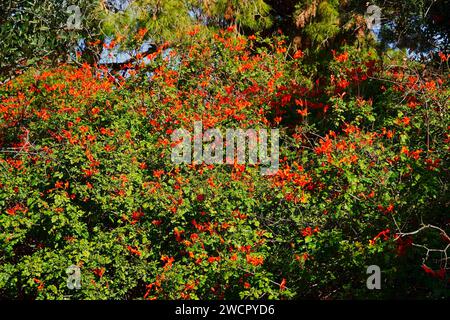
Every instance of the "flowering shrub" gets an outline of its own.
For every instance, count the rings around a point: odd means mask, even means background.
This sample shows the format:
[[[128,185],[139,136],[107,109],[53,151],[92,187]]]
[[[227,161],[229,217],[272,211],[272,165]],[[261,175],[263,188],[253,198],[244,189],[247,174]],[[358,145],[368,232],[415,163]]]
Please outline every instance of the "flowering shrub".
[[[448,163],[449,157],[448,68],[424,75],[424,66],[396,56],[385,62],[374,50],[347,47],[341,52],[330,52],[318,69],[302,63],[307,57],[301,51],[290,52],[282,36],[271,41],[237,35],[229,30],[219,31],[213,36],[190,30],[185,42],[173,45],[166,44],[128,68],[128,77],[115,76],[100,66],[62,66],[33,69],[0,87],[0,251],[0,293],[2,297],[44,299],[137,299],[346,298],[351,297],[448,296],[447,259],[426,248],[448,248]],[[170,134],[179,127],[192,129],[194,121],[201,121],[206,128],[280,128],[280,170],[273,176],[261,176],[257,165],[172,164]],[[378,264],[383,272],[383,290],[372,292],[365,287],[367,265]],[[72,264],[81,268],[81,291],[68,289],[66,269]],[[413,232],[423,224],[440,227]]]

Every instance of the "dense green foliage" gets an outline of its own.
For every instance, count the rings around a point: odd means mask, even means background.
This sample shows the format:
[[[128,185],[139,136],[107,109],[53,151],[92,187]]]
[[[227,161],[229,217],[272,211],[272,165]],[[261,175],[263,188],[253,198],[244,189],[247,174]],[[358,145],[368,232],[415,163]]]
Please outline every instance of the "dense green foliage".
[[[368,29],[366,1],[340,0],[226,0],[42,1],[0,0],[0,299],[232,299],[449,298],[448,253],[450,248],[449,181],[450,120],[449,115],[449,21],[448,0],[373,1],[381,8],[381,28],[375,34]],[[260,164],[175,164],[171,159],[173,131],[182,128],[192,131],[196,120],[206,128],[280,129],[280,164],[276,175],[261,175]],[[382,290],[368,290],[366,269],[377,264],[382,270]],[[81,290],[67,288],[67,267],[75,265],[81,269]],[[119,52],[130,54],[124,61],[115,60]]]
[[[443,55],[438,69],[407,60],[402,52],[377,53],[373,48],[349,44],[313,63],[301,52],[288,49],[288,39],[281,35],[269,38],[239,36],[233,27],[213,34],[202,26],[186,30],[180,42],[164,45],[129,67],[129,76],[125,78],[94,65],[46,67],[42,64],[0,87],[0,296],[10,298],[62,299],[116,299],[349,298],[448,297],[447,261],[441,252],[425,250],[448,248],[449,87],[448,63]],[[262,176],[257,165],[176,165],[170,160],[172,131],[180,127],[191,129],[195,120],[202,120],[205,127],[277,128],[281,130],[280,169],[275,176]],[[374,264],[382,267],[382,290],[369,291],[366,286],[366,267]],[[72,264],[81,267],[82,290],[68,290],[66,268]],[[426,228],[413,235],[406,235],[424,224],[441,228]]]

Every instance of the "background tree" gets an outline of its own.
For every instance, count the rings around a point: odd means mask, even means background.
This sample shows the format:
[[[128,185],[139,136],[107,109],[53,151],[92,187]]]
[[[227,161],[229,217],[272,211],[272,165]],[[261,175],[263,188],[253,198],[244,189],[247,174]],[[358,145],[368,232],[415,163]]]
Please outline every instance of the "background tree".
[[[74,53],[80,39],[88,40],[96,37],[99,25],[98,13],[101,7],[99,1],[75,0],[70,2],[54,0],[36,0],[32,1],[12,0],[1,0],[0,13],[0,80],[12,76],[16,70],[33,64],[45,58],[55,61],[68,61],[70,53]]]
[[[401,48],[406,48],[418,53],[426,53],[430,51],[439,51],[448,52],[450,41],[450,2],[447,0],[423,0],[419,1],[411,0],[409,1],[375,1],[375,3],[383,9],[383,18],[385,18],[381,34],[384,46],[395,46]]]

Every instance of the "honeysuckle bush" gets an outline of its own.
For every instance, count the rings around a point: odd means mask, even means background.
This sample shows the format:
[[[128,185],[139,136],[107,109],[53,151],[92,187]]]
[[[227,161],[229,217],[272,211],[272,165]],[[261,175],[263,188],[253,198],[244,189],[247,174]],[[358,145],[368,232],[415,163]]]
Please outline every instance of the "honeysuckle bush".
[[[196,28],[187,31],[183,43],[166,44],[117,75],[98,65],[39,66],[0,87],[0,211],[0,296],[8,298],[35,299],[240,299],[448,297],[447,261],[440,251],[427,252],[426,248],[443,249],[448,243],[449,76],[446,60],[432,72],[423,65],[405,59],[402,53],[394,52],[388,57],[370,48],[344,47],[341,52],[330,52],[315,68],[301,51],[291,52],[282,34],[271,40],[237,35],[232,28],[210,35]],[[280,132],[280,166],[276,175],[262,176],[258,165],[173,164],[171,133],[178,128],[193,129],[194,121],[201,121],[206,128],[278,128]],[[382,290],[367,290],[367,266],[379,265],[382,271]],[[66,269],[73,264],[81,268],[81,290],[68,289]],[[408,235],[426,223],[440,228]]]

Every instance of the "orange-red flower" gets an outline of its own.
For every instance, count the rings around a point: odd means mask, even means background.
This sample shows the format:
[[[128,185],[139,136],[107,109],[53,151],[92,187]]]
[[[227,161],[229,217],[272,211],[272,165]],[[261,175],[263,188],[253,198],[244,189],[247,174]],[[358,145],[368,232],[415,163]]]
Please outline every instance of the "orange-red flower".
[[[286,280],[287,279],[283,278],[280,284],[280,290],[282,291],[286,289]]]
[[[294,54],[293,58],[296,59],[302,58],[304,55],[304,54],[301,50],[297,50]]]
[[[262,265],[264,261],[264,258],[259,256],[255,256],[248,254],[246,255],[246,259],[248,263],[253,265],[254,266]]]

